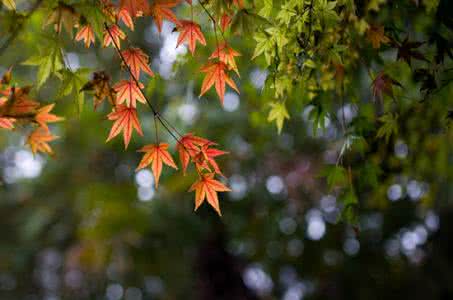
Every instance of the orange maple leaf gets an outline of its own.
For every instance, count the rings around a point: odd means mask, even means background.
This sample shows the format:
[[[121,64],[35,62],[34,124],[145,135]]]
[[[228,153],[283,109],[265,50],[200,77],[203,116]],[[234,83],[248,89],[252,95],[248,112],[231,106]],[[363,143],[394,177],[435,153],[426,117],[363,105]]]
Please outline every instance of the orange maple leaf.
[[[48,142],[50,142],[58,138],[57,136],[52,135],[49,131],[42,127],[39,127],[33,131],[28,137],[27,140],[27,144],[29,144],[33,153],[35,154],[38,152],[42,152],[50,155],[54,154]]]
[[[127,9],[125,8],[120,8],[117,14],[117,19],[118,21],[122,21],[125,25],[133,31],[134,29],[134,24],[131,15]]]
[[[12,130],[14,128],[14,124],[13,123],[17,120],[13,118],[0,117],[0,128],[9,129],[7,130]]]
[[[169,145],[166,143],[160,143],[159,145],[151,144],[152,145],[147,145],[137,151],[145,153],[140,163],[136,170],[139,170],[144,168],[150,164],[152,164],[151,168],[155,179],[155,187],[158,187],[159,180],[162,170],[163,163],[175,169],[178,169],[170,154],[167,149]]]
[[[214,173],[210,173],[201,175],[201,179],[193,184],[189,190],[190,191],[195,191],[195,210],[197,210],[199,206],[203,203],[206,198],[208,202],[215,210],[221,217],[221,212],[218,200],[217,192],[226,191],[230,191],[230,189],[220,182],[214,179]]]
[[[148,64],[149,64],[149,58],[141,49],[137,48],[132,48],[122,51],[122,54],[133,75],[137,80],[139,79],[140,71],[142,71],[146,73],[151,76],[154,76],[154,74],[150,68]]]
[[[36,114],[35,117],[36,122],[43,128],[47,130],[49,130],[47,123],[52,123],[64,120],[64,118],[58,116],[50,113],[50,112],[53,108],[55,104],[49,104],[39,109]]]
[[[239,93],[239,91],[234,81],[226,74],[225,70],[228,66],[224,63],[219,61],[220,62],[213,62],[209,63],[201,68],[201,72],[207,73],[202,83],[201,91],[200,96],[201,96],[214,85],[217,93],[220,99],[222,105],[223,105],[225,90],[225,84],[227,84],[232,88]]]
[[[2,94],[9,98],[12,104],[8,108],[8,114],[13,116],[17,116],[25,114],[34,113],[39,106],[38,102],[33,100],[29,97],[30,87],[25,87],[21,88],[17,87],[9,87],[4,90],[0,92]]]
[[[212,54],[209,58],[209,59],[213,59],[217,58],[222,62],[226,64],[229,68],[233,70],[239,75],[238,69],[234,57],[241,56],[241,54],[233,49],[233,48],[229,47],[226,42],[222,42]]]
[[[382,42],[382,44],[386,44],[391,41],[390,40],[389,38],[385,36],[384,31],[384,27],[382,26],[370,26],[368,30],[367,31],[367,38],[375,49],[379,49],[381,45]]]
[[[230,25],[232,20],[231,16],[226,13],[224,13],[221,18],[220,21],[220,26],[223,32],[224,31],[225,31],[229,25]]]
[[[76,42],[77,41],[79,41],[83,40],[86,48],[89,48],[92,42],[93,44],[95,43],[95,39],[93,30],[91,26],[89,25],[85,25],[80,28],[75,37]]]
[[[146,101],[140,89],[144,87],[140,82],[140,86],[137,86],[136,82],[132,79],[128,80],[122,80],[114,86],[114,90],[117,92],[116,97],[116,104],[121,104],[125,102],[127,107],[131,107],[136,108],[136,101],[143,103]]]
[[[210,142],[203,145],[200,150],[193,159],[197,168],[201,171],[203,169],[208,170],[210,173],[211,171],[210,165],[212,167],[215,173],[222,175],[222,173],[216,161],[215,162],[215,157],[223,155],[229,153],[215,148],[209,148],[214,145],[216,145],[214,143]]]
[[[178,141],[177,146],[179,157],[183,170],[184,175],[188,165],[190,161],[191,157],[195,157],[195,156],[199,151],[201,146],[210,142],[209,140],[196,136],[195,137],[192,133],[188,133],[180,138]]]
[[[180,32],[177,42],[176,48],[177,47],[182,43],[182,42],[187,41],[189,48],[193,56],[196,48],[196,41],[198,40],[200,44],[205,45],[206,45],[206,41],[204,36],[202,32],[201,31],[200,25],[194,22],[186,20],[181,20],[180,23],[181,24],[178,28]]]
[[[124,40],[126,36],[125,33],[115,24],[108,27],[108,31],[104,29],[104,36],[103,47],[108,47],[111,43],[116,44],[120,49],[120,40]],[[113,36],[113,41],[112,39]]]
[[[106,143],[116,136],[122,131],[124,140],[125,148],[127,148],[130,141],[133,129],[135,129],[139,135],[143,136],[143,133],[137,115],[136,109],[132,107],[128,107],[124,105],[117,105],[116,110],[112,112],[107,116],[109,120],[114,120],[115,122],[112,127],[109,134]]]
[[[181,0],[155,0],[149,9],[149,13],[153,18],[156,24],[158,31],[161,33],[163,20],[164,18],[172,22],[178,26],[180,25],[180,22],[175,15],[171,9],[179,4]]]
[[[149,9],[149,5],[147,1],[145,0],[121,0],[120,3],[120,9],[124,9],[128,12],[131,17],[135,17],[140,16]]]

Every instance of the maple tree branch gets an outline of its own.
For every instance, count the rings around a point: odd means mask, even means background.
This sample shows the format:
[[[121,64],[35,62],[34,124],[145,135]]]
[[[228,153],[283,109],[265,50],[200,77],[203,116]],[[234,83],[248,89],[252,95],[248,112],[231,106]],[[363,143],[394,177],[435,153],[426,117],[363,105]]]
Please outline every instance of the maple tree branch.
[[[154,115],[155,120],[157,118],[162,125],[167,131],[176,141],[177,143],[181,144],[190,156],[190,152],[186,149],[185,145],[181,143],[177,137],[167,125],[163,120],[164,120],[162,116],[160,114],[153,106],[148,98],[140,87],[140,83],[133,73],[130,67],[127,63],[112,34],[106,22],[104,22],[104,26],[109,35],[112,40],[114,47],[116,51],[120,57],[126,68],[131,77],[134,81],[144,98]]]
[[[5,42],[0,48],[0,55],[1,55],[5,52],[18,36],[20,32],[23,28],[25,23],[35,12],[41,5],[43,2],[43,0],[38,0],[31,9],[29,13],[22,19],[22,22],[17,25],[11,33],[7,40]]]

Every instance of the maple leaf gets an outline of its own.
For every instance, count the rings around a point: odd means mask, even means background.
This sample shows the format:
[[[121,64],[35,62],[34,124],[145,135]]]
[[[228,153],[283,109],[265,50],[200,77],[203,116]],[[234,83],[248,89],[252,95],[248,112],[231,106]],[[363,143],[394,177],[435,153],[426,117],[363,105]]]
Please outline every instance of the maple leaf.
[[[161,32],[162,28],[163,19],[166,19],[172,22],[178,26],[180,26],[180,22],[175,15],[171,9],[179,4],[181,0],[155,0],[149,9],[148,13],[152,16],[156,24],[158,31]]]
[[[137,115],[136,109],[132,107],[128,107],[124,105],[117,105],[116,110],[112,112],[107,116],[109,120],[114,120],[115,122],[112,127],[109,134],[106,143],[116,136],[122,131],[124,140],[125,148],[127,148],[130,141],[133,129],[135,129],[139,135],[143,136],[143,133]]]
[[[50,113],[50,112],[56,104],[49,104],[39,109],[36,114],[35,117],[36,122],[43,128],[47,130],[49,130],[47,124],[48,123],[52,123],[64,120],[64,118],[56,116],[56,115]]]
[[[425,57],[425,56],[418,51],[415,50],[424,44],[424,42],[409,42],[407,36],[404,41],[403,41],[401,45],[398,45],[397,60],[404,60],[410,67],[411,65],[411,60],[412,58],[429,62]]]
[[[122,54],[133,75],[136,79],[139,79],[140,71],[142,71],[146,73],[151,76],[154,76],[154,74],[150,68],[148,64],[149,64],[149,58],[141,49],[137,48],[132,48],[122,51]]]
[[[181,20],[178,28],[180,32],[178,38],[176,47],[177,47],[186,40],[190,50],[193,56],[196,48],[196,41],[198,40],[201,45],[206,45],[206,41],[204,36],[201,30],[200,25],[194,22],[186,20]]]
[[[122,8],[118,10],[117,17],[118,21],[122,21],[125,25],[133,31],[134,31],[134,24],[131,15],[127,9],[126,8]]]
[[[112,25],[107,29],[109,30],[104,30],[104,37],[103,46],[106,47],[113,43],[114,45],[116,44],[120,49],[120,39],[123,40],[126,36],[124,32],[116,25]],[[113,41],[112,39],[113,36]]]
[[[235,71],[238,75],[239,77],[239,72],[234,57],[241,56],[241,54],[233,49],[233,48],[229,47],[226,42],[222,42],[212,54],[209,58],[209,59],[213,59],[217,58],[222,62],[226,64],[229,68]]]
[[[128,80],[122,80],[114,86],[114,90],[117,92],[116,99],[116,104],[121,104],[125,102],[127,107],[131,107],[136,108],[136,101],[143,103],[147,103],[140,89],[144,86],[140,83],[139,87],[133,79]]]
[[[390,40],[389,38],[384,35],[384,27],[382,26],[370,26],[367,32],[367,38],[371,43],[373,47],[373,48],[378,49],[380,48],[381,44],[387,44]]]
[[[29,97],[30,87],[25,87],[21,88],[17,87],[10,87],[0,92],[4,95],[10,98],[12,104],[8,108],[8,114],[14,116],[18,116],[35,112],[35,110],[39,107],[39,103],[33,100]]]
[[[110,78],[108,74],[102,71],[100,72],[93,72],[93,79],[91,80],[82,87],[81,91],[89,91],[94,90],[94,109],[96,110],[99,105],[103,102],[105,98],[109,98],[108,99],[111,105],[114,105],[115,101],[115,90],[111,87],[110,82]]]
[[[94,45],[95,41],[94,34],[92,27],[89,25],[85,25],[80,28],[75,37],[76,42],[77,41],[79,41],[83,40],[86,48],[89,48],[92,42]]]
[[[383,94],[393,97],[393,90],[392,86],[395,85],[402,87],[400,83],[392,78],[386,74],[382,72],[380,72],[373,81],[372,83],[372,87],[373,93],[374,98],[382,99]]]
[[[13,123],[17,120],[13,118],[0,117],[0,128],[9,129],[7,130],[12,130],[14,128],[14,124]]]
[[[215,157],[223,155],[229,153],[215,148],[209,148],[215,144],[211,142],[208,142],[203,145],[200,150],[197,154],[193,159],[196,165],[199,170],[205,169],[209,171],[211,171],[210,166],[212,167],[215,173],[223,175],[222,174],[222,173],[216,161],[215,162]]]
[[[232,20],[231,16],[226,13],[224,13],[221,18],[220,21],[220,26],[223,32],[224,31],[225,31],[228,26],[230,25]]]
[[[220,99],[222,105],[223,105],[225,90],[225,84],[227,84],[239,93],[239,91],[234,81],[226,74],[225,70],[228,66],[222,62],[215,62],[213,63],[209,63],[201,68],[201,72],[207,73],[202,83],[201,91],[200,96],[201,96],[214,85],[217,93]]]
[[[63,26],[67,32],[72,36],[73,32],[73,28],[77,22],[79,18],[79,16],[72,6],[70,6],[62,2],[59,2],[58,6],[51,11],[50,15],[46,19],[44,26],[48,26],[50,24],[54,24],[55,32],[61,33]]]
[[[177,144],[177,148],[179,156],[183,170],[184,175],[188,165],[190,161],[191,157],[195,157],[195,156],[199,151],[201,146],[208,143],[213,143],[208,140],[194,135],[192,133],[188,133],[179,139]]]
[[[140,163],[136,170],[142,169],[151,164],[152,171],[155,179],[155,185],[156,189],[157,189],[162,169],[163,163],[175,169],[178,169],[170,154],[167,149],[169,145],[166,143],[160,143],[159,145],[151,144],[152,145],[147,145],[137,151],[145,153]]]
[[[206,198],[208,202],[215,210],[221,217],[221,212],[218,200],[217,192],[227,191],[231,191],[230,189],[220,182],[214,179],[214,173],[210,173],[206,174],[202,174],[200,179],[192,185],[189,191],[195,191],[195,209],[196,211]]]
[[[48,142],[50,142],[58,138],[57,136],[52,135],[49,131],[44,128],[40,127],[39,127],[33,131],[28,137],[27,140],[27,144],[29,144],[33,153],[35,154],[38,152],[42,152],[50,155],[54,154]]]
[[[147,1],[145,0],[121,0],[120,3],[120,8],[126,10],[129,14],[131,17],[135,17],[140,16],[149,9],[149,5]]]

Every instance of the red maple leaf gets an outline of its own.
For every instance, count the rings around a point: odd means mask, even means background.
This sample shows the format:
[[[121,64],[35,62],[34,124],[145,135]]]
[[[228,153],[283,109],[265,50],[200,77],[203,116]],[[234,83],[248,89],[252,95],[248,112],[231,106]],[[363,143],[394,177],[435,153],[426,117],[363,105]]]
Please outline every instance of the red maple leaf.
[[[121,0],[119,5],[121,9],[125,9],[128,12],[131,17],[135,17],[140,16],[149,9],[149,5],[147,1],[145,0]]]
[[[108,115],[108,119],[115,121],[111,129],[108,137],[106,143],[116,136],[122,131],[124,140],[125,147],[126,149],[130,141],[134,127],[138,134],[142,136],[143,134],[137,115],[136,109],[132,107],[128,107],[124,105],[117,105],[116,110],[112,112]]]
[[[217,58],[222,62],[226,64],[229,68],[233,70],[239,75],[238,69],[234,57],[241,56],[241,54],[230,47],[228,45],[226,42],[222,42],[212,54],[209,58],[209,59],[213,59]]]
[[[131,107],[136,108],[136,100],[142,103],[146,103],[144,96],[140,89],[144,87],[140,82],[140,86],[137,86],[136,82],[132,79],[128,80],[122,80],[113,87],[116,92],[116,104],[121,104],[125,102],[127,107]]]
[[[155,0],[149,9],[149,13],[153,18],[156,24],[158,31],[161,32],[162,28],[163,19],[166,19],[172,22],[178,26],[181,24],[171,9],[179,4],[181,0]]]
[[[76,42],[77,41],[79,41],[83,40],[86,48],[89,48],[92,42],[94,45],[95,41],[94,33],[90,25],[85,25],[80,28],[75,37]]]
[[[127,9],[125,8],[120,8],[117,14],[117,17],[118,21],[122,21],[125,25],[133,31],[134,29],[134,24],[131,15]]]
[[[196,48],[196,41],[198,40],[200,44],[205,45],[206,45],[206,41],[204,36],[202,32],[201,31],[200,25],[194,22],[186,20],[181,20],[180,22],[180,26],[178,26],[178,28],[180,32],[177,42],[177,46],[175,47],[178,47],[182,42],[187,41],[190,50],[193,56]]]
[[[13,123],[17,120],[13,118],[0,117],[0,128],[2,128],[10,130],[14,128],[14,124]]]
[[[229,153],[215,148],[209,148],[214,145],[216,145],[214,143],[210,142],[201,146],[200,150],[193,159],[195,163],[197,168],[201,171],[203,169],[207,170],[211,173],[211,168],[209,167],[212,167],[215,173],[223,175],[222,174],[222,173],[216,161],[215,162],[215,157],[223,155]]]
[[[226,13],[224,13],[221,18],[220,21],[220,26],[223,32],[224,31],[225,31],[229,25],[230,25],[232,20],[231,16]]]
[[[104,30],[104,36],[103,47],[108,47],[111,43],[116,44],[120,49],[120,39],[123,40],[126,36],[124,32],[116,25],[112,25],[106,30]],[[113,41],[112,39],[113,36]]]
[[[195,191],[195,209],[196,211],[206,198],[209,204],[215,209],[217,213],[221,216],[221,212],[218,200],[217,192],[226,191],[230,191],[230,189],[220,182],[214,179],[214,173],[207,174],[203,174],[200,179],[192,185],[189,191]]]
[[[213,62],[209,63],[201,68],[202,72],[207,73],[202,83],[201,91],[200,96],[201,96],[214,85],[217,93],[219,97],[222,104],[223,105],[225,90],[225,84],[227,84],[232,88],[239,93],[239,91],[234,81],[226,74],[225,70],[227,69],[227,65],[225,63],[218,61],[220,62]]]
[[[160,143],[159,145],[151,144],[152,145],[147,145],[137,151],[145,153],[140,163],[136,170],[139,170],[144,168],[151,164],[152,171],[155,179],[155,187],[158,187],[159,180],[162,170],[163,163],[175,169],[178,169],[171,156],[168,150],[168,143]]]
[[[133,75],[136,79],[139,79],[140,71],[142,71],[146,73],[151,76],[154,76],[154,74],[150,68],[148,64],[149,64],[149,58],[141,49],[137,48],[132,48],[122,51],[122,54]]]
[[[39,127],[33,131],[28,137],[27,140],[27,144],[29,144],[33,153],[35,154],[38,152],[42,152],[50,155],[54,154],[48,142],[50,142],[58,138],[57,136],[52,135],[49,131],[42,127]]]
[[[177,144],[177,148],[179,156],[183,170],[184,175],[191,158],[196,156],[196,154],[200,151],[200,147],[207,143],[211,143],[209,140],[196,136],[191,133],[188,133],[180,138]]]
[[[49,113],[53,108],[55,104],[51,104],[43,107],[38,110],[35,116],[35,119],[38,124],[43,128],[47,130],[49,130],[47,124],[48,123],[52,123],[60,121],[62,121],[64,118],[58,116],[54,114]]]

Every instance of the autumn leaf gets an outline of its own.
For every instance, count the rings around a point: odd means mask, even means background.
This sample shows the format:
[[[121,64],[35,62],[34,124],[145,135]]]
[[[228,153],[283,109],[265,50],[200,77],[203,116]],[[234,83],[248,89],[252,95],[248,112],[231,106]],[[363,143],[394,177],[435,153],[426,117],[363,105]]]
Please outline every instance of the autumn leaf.
[[[50,113],[50,112],[53,108],[55,104],[49,104],[39,109],[36,114],[35,117],[36,122],[43,128],[47,130],[49,130],[47,123],[52,123],[64,120],[64,118],[56,116],[56,115]]]
[[[11,130],[14,128],[14,124],[13,123],[17,120],[13,118],[0,117],[0,128]]]
[[[181,20],[178,29],[180,33],[178,38],[176,47],[177,47],[186,40],[190,50],[193,56],[196,48],[196,41],[198,40],[201,45],[206,45],[206,41],[204,36],[201,30],[200,25],[194,22],[186,20]]]
[[[16,8],[16,4],[14,0],[2,0],[3,5],[8,9],[11,10],[15,10]]]
[[[134,24],[131,16],[128,10],[124,8],[120,8],[117,14],[118,23],[120,21],[121,21],[130,29],[133,31],[134,31]]]
[[[217,58],[222,62],[226,64],[229,68],[230,69],[234,70],[238,75],[239,77],[239,72],[234,57],[241,56],[241,54],[233,49],[233,48],[229,47],[226,42],[222,42],[212,54],[209,58],[209,59],[213,59]]]
[[[124,40],[126,36],[124,32],[116,25],[112,25],[106,30],[104,30],[104,37],[103,46],[106,47],[113,43],[114,45],[116,44],[120,49],[120,40]],[[113,36],[113,41],[112,39]]]
[[[161,32],[162,28],[163,20],[166,19],[172,22],[178,26],[180,26],[180,22],[175,15],[171,9],[179,4],[181,2],[178,0],[155,0],[149,9],[149,13],[153,18],[159,32]]]
[[[197,167],[201,172],[202,168],[211,172],[211,166],[215,173],[222,175],[222,173],[215,159],[217,157],[229,153],[215,148],[210,147],[216,144],[209,142],[201,146],[200,151],[195,155],[194,159],[193,159]]]
[[[121,0],[120,3],[120,7],[122,11],[123,9],[129,13],[130,17],[135,17],[140,16],[149,9],[149,5],[147,1],[145,0]]]
[[[151,144],[152,145],[147,145],[137,151],[145,153],[140,163],[136,170],[139,170],[144,168],[151,164],[151,168],[155,179],[155,185],[156,189],[157,189],[162,169],[163,163],[175,169],[178,169],[171,156],[168,150],[168,143],[160,143],[159,145]]]
[[[224,13],[221,18],[220,21],[220,26],[223,32],[224,31],[225,31],[229,25],[230,25],[232,20],[231,16],[226,13]]]
[[[215,209],[217,213],[221,216],[221,212],[218,200],[217,192],[227,191],[231,191],[230,189],[220,182],[214,179],[214,173],[205,174],[201,175],[201,179],[194,183],[188,191],[195,191],[195,210],[197,210],[204,201],[206,199],[211,206]]]
[[[39,103],[29,97],[30,87],[25,87],[21,88],[17,87],[13,88],[14,87],[10,87],[0,92],[4,95],[11,99],[11,104],[8,108],[8,114],[12,116],[18,116],[35,112],[35,110],[39,107]]]
[[[147,103],[140,89],[144,87],[140,82],[140,86],[137,86],[136,82],[132,79],[129,80],[122,80],[113,87],[116,92],[116,104],[121,104],[125,102],[127,107],[131,107],[136,108],[136,101],[143,103]]]
[[[393,79],[388,75],[382,72],[380,72],[373,81],[372,84],[373,97],[382,100],[382,97],[384,94],[393,97],[393,85],[396,85],[401,87],[401,84],[397,81]]]
[[[108,119],[115,121],[111,129],[108,137],[106,141],[107,143],[113,138],[117,136],[123,130],[123,136],[125,147],[126,149],[130,141],[133,129],[135,129],[139,135],[143,135],[139,120],[138,121],[137,113],[136,109],[132,107],[128,107],[124,105],[118,105],[115,110],[108,115]]]
[[[77,33],[75,39],[76,41],[80,41],[83,40],[86,48],[89,48],[92,42],[94,44],[95,42],[94,33],[90,25],[83,25]]]
[[[146,73],[151,76],[154,76],[154,74],[150,68],[148,64],[149,64],[149,58],[141,49],[137,48],[132,48],[122,51],[122,54],[126,63],[129,67],[133,75],[137,80],[139,79],[140,71],[142,71]]]
[[[387,44],[390,40],[389,38],[384,35],[384,27],[382,26],[370,26],[367,32],[367,38],[375,49],[379,49],[382,43],[383,44]]]
[[[42,152],[50,155],[54,154],[48,142],[50,142],[58,138],[57,136],[52,135],[49,131],[42,127],[38,127],[29,135],[27,139],[27,143],[31,148],[32,152],[35,154],[38,152]]]
[[[179,139],[177,144],[177,148],[181,164],[183,169],[183,173],[185,174],[188,165],[190,161],[191,157],[195,157],[195,155],[200,151],[200,147],[208,143],[213,143],[208,140],[194,135],[192,133],[188,133]]]
[[[420,47],[425,43],[423,42],[412,42],[407,39],[409,38],[407,38],[400,44],[402,45],[398,45],[397,60],[404,60],[410,67],[411,65],[411,60],[412,58],[429,62],[425,57],[423,54],[416,50],[416,49]]]
[[[201,91],[200,96],[202,96],[207,91],[214,85],[217,93],[219,97],[222,104],[223,105],[225,90],[225,84],[227,84],[239,93],[239,91],[234,81],[226,74],[225,70],[228,66],[222,62],[211,62],[201,68],[201,72],[207,73],[202,83]]]
[[[94,91],[94,108],[96,111],[97,107],[105,100],[103,99],[107,98],[112,106],[115,104],[115,90],[111,87],[110,82],[110,77],[106,72],[100,71],[102,72],[95,72],[93,75],[93,79],[91,80],[82,87],[81,91]]]
[[[50,14],[45,20],[44,26],[49,26],[47,25],[54,24],[55,32],[60,33],[63,27],[70,34],[71,38],[73,34],[73,30],[79,18],[79,16],[72,6],[70,6],[62,2],[59,2],[58,6],[52,10]]]

